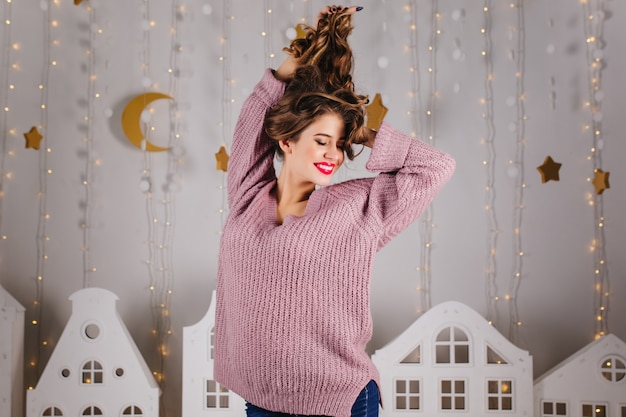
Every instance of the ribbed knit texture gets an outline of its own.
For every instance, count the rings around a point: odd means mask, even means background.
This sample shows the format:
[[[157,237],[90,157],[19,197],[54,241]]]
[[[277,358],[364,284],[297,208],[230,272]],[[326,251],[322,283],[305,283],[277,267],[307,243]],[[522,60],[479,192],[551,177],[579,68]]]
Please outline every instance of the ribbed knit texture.
[[[284,84],[274,78],[271,69],[267,71],[243,106],[234,134],[228,178],[228,193],[230,212],[223,231],[218,272],[214,374],[217,381],[255,405],[269,410],[295,414],[349,417],[352,404],[370,379],[378,382],[378,373],[364,349],[372,334],[372,322],[369,303],[371,271],[376,252],[418,217],[453,173],[455,165],[451,157],[421,141],[405,136],[384,123],[379,131],[367,165],[368,170],[379,172],[376,177],[352,180],[313,191],[303,217],[287,216],[281,226],[276,223],[275,176],[273,165],[273,149],[262,129],[265,113],[284,93]]]

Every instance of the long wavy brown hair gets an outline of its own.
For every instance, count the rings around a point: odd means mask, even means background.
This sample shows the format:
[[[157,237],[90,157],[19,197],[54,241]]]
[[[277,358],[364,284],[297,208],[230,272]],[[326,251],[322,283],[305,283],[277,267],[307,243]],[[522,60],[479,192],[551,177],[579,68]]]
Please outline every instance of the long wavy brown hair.
[[[345,122],[345,140],[343,149],[349,160],[355,157],[352,145],[366,142],[366,134],[364,124],[365,112],[363,107],[368,101],[367,97],[356,93],[352,77],[353,55],[347,39],[353,29],[351,14],[336,14],[324,15],[318,22],[316,29],[306,25],[306,37],[294,40],[284,50],[298,60],[298,68],[288,82],[284,96],[268,112],[265,122],[265,131],[270,138],[276,141],[276,151],[278,155],[283,156],[278,142],[286,139],[297,140],[302,131],[322,115],[331,113],[336,114]]]

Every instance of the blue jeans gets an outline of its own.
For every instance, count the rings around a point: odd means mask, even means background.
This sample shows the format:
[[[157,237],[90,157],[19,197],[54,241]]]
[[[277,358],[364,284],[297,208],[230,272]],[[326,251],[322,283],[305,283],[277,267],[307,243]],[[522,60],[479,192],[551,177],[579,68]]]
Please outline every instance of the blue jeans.
[[[370,381],[367,385],[361,392],[353,405],[351,411],[351,417],[378,417],[379,413],[379,393],[377,385],[374,381]],[[289,414],[269,411],[258,407],[250,403],[246,403],[246,413],[247,417],[308,417],[303,415]]]

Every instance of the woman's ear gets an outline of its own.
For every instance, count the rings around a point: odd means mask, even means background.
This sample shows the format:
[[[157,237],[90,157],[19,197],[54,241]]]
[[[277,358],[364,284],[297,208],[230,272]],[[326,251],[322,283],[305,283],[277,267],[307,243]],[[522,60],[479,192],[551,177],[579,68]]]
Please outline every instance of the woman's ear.
[[[292,143],[290,140],[290,139],[279,140],[279,145],[284,154],[288,154],[292,152]]]

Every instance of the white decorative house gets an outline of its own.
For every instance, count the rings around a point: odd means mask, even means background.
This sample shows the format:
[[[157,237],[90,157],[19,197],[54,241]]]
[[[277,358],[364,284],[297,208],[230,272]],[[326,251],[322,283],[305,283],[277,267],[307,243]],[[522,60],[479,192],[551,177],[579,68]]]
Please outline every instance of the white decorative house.
[[[626,344],[615,335],[609,334],[592,342],[537,379],[534,386],[535,406],[535,417],[565,416],[588,417],[626,417]]]
[[[108,290],[97,288],[86,288],[71,294],[72,314],[35,388],[27,392],[26,417],[61,416],[111,416],[116,417],[135,416],[158,417],[160,390],[131,336],[116,310],[117,296]]]
[[[239,417],[245,415],[245,402],[241,397],[222,386],[213,379],[213,359],[215,312],[215,291],[213,291],[210,305],[206,314],[199,322],[194,325],[183,328],[183,370],[182,417]]]
[[[414,415],[429,416],[448,416],[452,413],[469,416],[503,415],[532,417],[533,413],[533,361],[528,352],[518,348],[510,342],[476,312],[462,303],[451,301],[435,306],[421,316],[405,331],[393,341],[373,354],[372,359],[380,372],[381,380],[382,417]]]
[[[24,353],[24,330],[25,308],[0,285],[0,417],[23,416],[24,389],[23,385]]]

